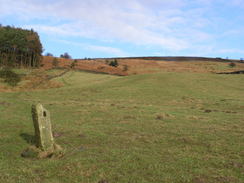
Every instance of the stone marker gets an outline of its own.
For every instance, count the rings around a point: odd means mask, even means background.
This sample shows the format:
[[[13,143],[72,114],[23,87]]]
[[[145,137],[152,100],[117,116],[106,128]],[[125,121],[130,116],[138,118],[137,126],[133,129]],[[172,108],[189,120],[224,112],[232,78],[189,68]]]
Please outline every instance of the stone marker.
[[[32,115],[35,131],[36,146],[42,150],[45,151],[52,151],[54,148],[54,141],[52,133],[51,125],[50,114],[41,104],[36,104],[38,105],[32,105]]]
[[[33,157],[42,158],[55,156],[58,157],[62,156],[63,154],[62,148],[54,142],[51,125],[50,114],[41,104],[35,104],[37,105],[32,105],[32,115],[35,132],[35,138],[36,146],[32,146],[26,149],[22,154],[23,157]]]

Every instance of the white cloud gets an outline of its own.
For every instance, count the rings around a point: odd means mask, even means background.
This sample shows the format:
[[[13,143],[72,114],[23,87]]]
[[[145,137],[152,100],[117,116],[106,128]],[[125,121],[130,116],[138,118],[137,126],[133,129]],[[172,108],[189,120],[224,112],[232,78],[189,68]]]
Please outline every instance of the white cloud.
[[[23,17],[32,19],[32,18],[55,19],[57,18],[71,21],[72,24],[47,26],[48,25],[34,25],[33,28],[37,28],[38,31],[42,31],[48,33],[54,33],[64,35],[73,35],[90,37],[104,39],[112,39],[115,41],[122,41],[142,45],[156,45],[170,49],[180,50],[188,46],[185,40],[177,37],[177,35],[170,35],[170,25],[180,20],[179,17],[156,16],[157,10],[155,11],[149,7],[157,5],[164,7],[163,9],[166,9],[182,3],[178,0],[168,1],[163,2],[156,0],[150,2],[143,0],[145,1],[133,0],[135,1],[124,0],[123,3],[115,0],[105,0],[101,3],[95,0],[77,1],[71,1],[65,0],[48,3],[50,2],[41,3],[41,1],[22,0],[16,1],[10,1],[10,3],[5,0],[1,0],[1,4],[4,4],[3,8],[5,13],[19,14]],[[158,28],[162,31],[158,33],[156,32]]]
[[[120,49],[112,47],[105,46],[89,45],[88,44],[87,49],[88,49],[92,50],[106,53],[111,54],[115,56],[119,56],[118,55],[122,57],[125,57],[130,55],[126,53]]]
[[[93,45],[89,44],[80,43],[64,40],[58,40],[58,42],[61,42],[65,44],[77,47],[81,47],[79,48],[89,50],[100,52],[101,52],[109,54],[116,56],[118,56],[118,55],[122,57],[129,56],[129,54],[118,48],[116,48],[108,46]]]
[[[214,3],[236,6],[244,4],[243,0],[234,0],[230,1],[220,0],[122,0],[105,0],[101,1],[97,0],[40,0],[0,0],[0,16],[13,15],[21,19],[25,20],[25,27],[33,28],[39,32],[59,36],[75,36],[85,38],[96,39],[100,41],[107,41],[120,42],[137,45],[158,47],[159,50],[166,49],[173,51],[179,51],[193,49],[199,49],[198,51],[204,50],[204,45],[211,44],[206,47],[206,51],[215,46],[215,41],[216,35],[207,31],[210,27],[217,27],[219,19],[216,17],[210,17],[207,15],[212,13],[210,10]],[[108,47],[91,47],[92,48],[106,52]],[[39,24],[32,23],[37,19],[47,21],[44,23]],[[115,53],[122,51],[110,48]]]

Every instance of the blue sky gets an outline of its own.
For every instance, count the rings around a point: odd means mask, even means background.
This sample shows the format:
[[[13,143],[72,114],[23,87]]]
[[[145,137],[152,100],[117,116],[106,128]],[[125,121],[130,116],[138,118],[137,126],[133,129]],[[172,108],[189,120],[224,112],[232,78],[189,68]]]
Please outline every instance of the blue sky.
[[[39,33],[44,49],[44,53],[49,52],[57,56],[67,51],[73,58],[96,57],[135,56],[201,56],[229,58],[244,58],[244,0],[17,0],[0,0],[0,24],[5,25],[11,25],[28,29],[32,28]]]

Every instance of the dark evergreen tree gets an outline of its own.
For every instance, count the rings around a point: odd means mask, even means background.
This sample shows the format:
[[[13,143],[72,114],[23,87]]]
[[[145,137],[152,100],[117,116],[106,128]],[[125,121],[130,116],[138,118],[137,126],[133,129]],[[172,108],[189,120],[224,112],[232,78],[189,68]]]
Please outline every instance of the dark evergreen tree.
[[[39,67],[41,63],[43,49],[39,37],[38,33],[33,30],[34,29],[28,30],[26,30],[9,26],[0,26],[0,67],[2,66],[15,67]]]
[[[66,51],[65,53],[60,55],[60,59],[61,58],[71,59],[72,58]]]
[[[109,65],[115,67],[117,67],[119,65],[117,59],[116,59],[112,61],[110,61]]]
[[[59,62],[57,58],[54,58],[52,62],[53,67],[55,68],[59,66]]]
[[[48,52],[44,55],[47,56],[52,56],[53,58],[53,54]]]

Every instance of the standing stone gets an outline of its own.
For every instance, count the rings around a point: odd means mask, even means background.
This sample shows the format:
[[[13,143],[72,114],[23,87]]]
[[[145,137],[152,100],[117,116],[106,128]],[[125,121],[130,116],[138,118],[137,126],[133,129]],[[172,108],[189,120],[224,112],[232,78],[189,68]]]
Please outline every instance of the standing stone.
[[[54,142],[54,139],[52,133],[50,117],[50,113],[40,104],[36,104],[38,105],[32,105],[32,114],[33,122],[35,130],[35,138],[36,144],[35,146],[31,146],[24,150],[21,154],[22,157],[35,158],[45,158],[50,157],[48,158],[55,157],[62,157],[64,154],[64,150],[59,145]]]
[[[37,148],[39,148],[43,151],[54,151],[54,139],[52,133],[50,117],[50,113],[40,104],[36,104],[38,105],[32,105],[32,115],[35,131],[36,144]]]

